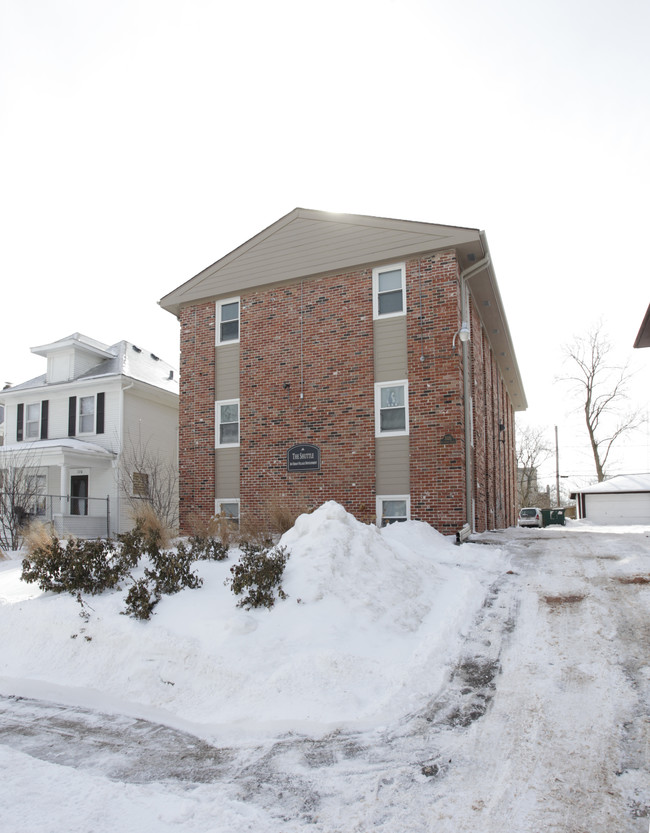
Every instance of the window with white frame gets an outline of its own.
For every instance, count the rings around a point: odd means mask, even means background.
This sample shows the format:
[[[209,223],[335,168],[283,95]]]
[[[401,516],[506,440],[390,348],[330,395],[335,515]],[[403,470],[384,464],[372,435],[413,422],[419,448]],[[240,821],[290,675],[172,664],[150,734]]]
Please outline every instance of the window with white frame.
[[[216,447],[230,447],[239,445],[239,400],[229,400],[216,402]]]
[[[216,333],[216,345],[234,343],[239,342],[240,322],[240,298],[231,298],[216,302],[216,316],[217,320]]]
[[[408,382],[403,380],[393,382],[375,383],[375,420],[376,436],[387,436],[404,435],[409,433],[408,412]]]
[[[25,435],[26,439],[38,439],[40,436],[41,403],[38,403],[27,404],[25,410]]]
[[[397,496],[377,496],[376,502],[377,514],[377,525],[384,526],[394,523],[406,521],[410,519],[410,498],[407,494]]]
[[[406,314],[405,268],[404,264],[396,264],[373,269],[373,309],[374,319],[379,318],[402,315]]]
[[[215,514],[220,517],[223,517],[234,525],[239,525],[240,515],[240,503],[239,499],[219,499],[215,501]]]
[[[79,397],[78,429],[78,433],[82,434],[89,433],[93,433],[95,429],[95,395],[90,396]]]

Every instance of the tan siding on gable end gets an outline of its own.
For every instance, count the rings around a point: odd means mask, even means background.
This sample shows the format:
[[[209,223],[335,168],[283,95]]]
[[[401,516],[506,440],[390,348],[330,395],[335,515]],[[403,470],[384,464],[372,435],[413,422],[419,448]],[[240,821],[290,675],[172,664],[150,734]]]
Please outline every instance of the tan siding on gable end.
[[[384,382],[403,379],[407,378],[407,343],[406,316],[375,321],[373,326],[374,346],[374,376],[375,382]]]
[[[397,257],[464,245],[477,245],[478,230],[409,221],[386,219],[359,215],[335,214],[305,209],[296,209],[161,299],[162,307],[177,314],[182,306],[260,286],[360,267],[372,263],[389,262]]]
[[[375,448],[376,474],[376,493],[380,495],[401,494],[409,494],[410,490],[409,465],[409,436],[391,437],[377,438]]]
[[[216,378],[215,382],[216,396],[217,400],[235,399],[239,397],[239,343],[234,345],[220,346],[216,348],[216,357],[215,364]]]
[[[233,448],[231,449],[217,449],[215,453],[216,457],[216,474],[215,493],[217,499],[240,498],[239,458],[239,448]]]

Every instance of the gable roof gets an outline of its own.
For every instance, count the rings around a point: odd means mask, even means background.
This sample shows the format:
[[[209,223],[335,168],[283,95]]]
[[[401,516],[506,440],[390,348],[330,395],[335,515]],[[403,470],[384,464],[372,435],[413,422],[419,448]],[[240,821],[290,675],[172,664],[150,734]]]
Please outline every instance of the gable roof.
[[[478,230],[403,220],[388,219],[362,215],[340,214],[297,208],[163,297],[159,303],[166,310],[177,316],[182,307],[196,302],[240,292],[244,289],[346,270],[368,264],[374,265],[426,252],[461,247],[472,249],[477,260],[482,256]]]
[[[60,350],[74,346],[81,347],[85,352],[96,356],[98,363],[74,378],[60,382],[48,383],[46,373],[0,392],[0,397],[14,392],[61,385],[73,385],[80,381],[120,376],[135,380],[178,395],[178,372],[174,367],[161,359],[152,352],[124,340],[109,346],[89,338],[79,333],[75,333],[51,344],[32,348],[32,352],[45,357]]]
[[[633,346],[636,348],[641,348],[650,347],[650,305],[649,305],[635,341]]]
[[[111,354],[109,346],[88,337],[76,331],[75,333],[51,343],[31,348],[31,352],[46,358],[50,355],[64,350],[75,349],[87,354],[96,356],[98,359],[109,358]]]
[[[593,485],[575,490],[573,494],[590,493],[603,493],[601,494],[614,493],[650,492],[650,473],[645,474],[627,475],[616,476]]]
[[[332,213],[301,208],[292,211],[163,297],[159,302],[162,308],[177,316],[184,307],[242,293],[249,289],[393,262],[435,251],[455,250],[461,270],[476,268],[468,282],[515,409],[524,410],[527,404],[511,337],[484,232],[476,229],[362,215]]]

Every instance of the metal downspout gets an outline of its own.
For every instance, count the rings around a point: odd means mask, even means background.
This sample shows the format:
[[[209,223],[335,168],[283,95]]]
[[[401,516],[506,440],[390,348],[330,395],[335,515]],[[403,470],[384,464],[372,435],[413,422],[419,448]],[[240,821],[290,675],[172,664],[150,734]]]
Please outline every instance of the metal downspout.
[[[471,377],[469,359],[469,339],[471,335],[470,322],[469,293],[466,282],[489,266],[490,262],[489,253],[484,258],[466,269],[461,271],[460,275],[461,293],[461,328],[459,332],[465,331],[468,335],[465,339],[461,339],[463,386],[464,431],[465,441],[465,484],[466,522],[472,531],[475,531],[475,521],[473,503],[473,454],[472,422],[470,405],[471,401]]]

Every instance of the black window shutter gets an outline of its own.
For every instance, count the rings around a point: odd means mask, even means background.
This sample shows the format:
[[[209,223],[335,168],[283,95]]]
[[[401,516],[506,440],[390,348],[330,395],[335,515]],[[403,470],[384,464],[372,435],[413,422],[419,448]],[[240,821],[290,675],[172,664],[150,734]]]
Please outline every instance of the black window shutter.
[[[49,401],[44,399],[41,404],[41,426],[40,439],[48,439],[48,423]]]
[[[68,432],[68,437],[74,437],[76,433],[76,419],[77,397],[72,395],[69,399],[69,409]]]
[[[97,394],[96,408],[97,406],[96,423],[96,434],[104,434],[104,424],[105,402],[105,394],[101,392]]]
[[[23,439],[23,432],[24,410],[24,404],[21,403],[17,405],[17,421],[16,438],[17,442],[21,442]]]

